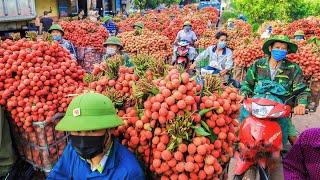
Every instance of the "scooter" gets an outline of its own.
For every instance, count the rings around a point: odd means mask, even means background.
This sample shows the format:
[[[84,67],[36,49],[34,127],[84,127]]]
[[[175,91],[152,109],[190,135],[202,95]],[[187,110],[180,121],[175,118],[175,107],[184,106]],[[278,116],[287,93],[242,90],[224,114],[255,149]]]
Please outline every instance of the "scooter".
[[[190,61],[188,57],[189,49],[189,45],[190,45],[188,41],[183,40],[179,42],[178,41],[178,45],[176,53],[176,60],[172,63],[175,65],[180,65],[186,69],[187,69],[188,65],[189,65]]]
[[[233,171],[234,175],[233,179],[248,179],[253,180],[257,179],[270,180],[270,171],[272,171],[272,166],[276,164],[275,161],[281,161],[281,151],[283,147],[282,140],[282,131],[279,123],[273,120],[280,118],[289,117],[291,112],[291,107],[287,105],[271,100],[263,98],[249,98],[244,101],[244,107],[250,114],[242,123],[239,130],[239,143],[238,150],[235,154],[235,166],[233,170],[230,169],[231,165],[229,163],[229,176],[231,171]]]

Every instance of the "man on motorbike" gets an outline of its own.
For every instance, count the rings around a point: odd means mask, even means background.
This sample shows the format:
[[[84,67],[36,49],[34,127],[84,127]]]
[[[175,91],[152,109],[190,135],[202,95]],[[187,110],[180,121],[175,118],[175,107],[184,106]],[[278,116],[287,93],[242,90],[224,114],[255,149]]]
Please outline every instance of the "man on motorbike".
[[[183,29],[179,31],[175,40],[174,44],[173,53],[173,57],[172,61],[175,62],[177,58],[177,53],[178,43],[181,41],[187,41],[189,44],[188,49],[189,47],[188,56],[189,61],[193,61],[197,54],[197,53],[194,47],[194,43],[197,41],[197,37],[195,33],[192,30],[192,26],[190,22],[189,21],[185,21],[183,25]]]
[[[217,40],[217,44],[215,45],[209,46],[206,50],[202,52],[196,57],[195,61],[192,65],[191,68],[195,67],[199,61],[204,59],[209,58],[209,62],[208,65],[217,69],[220,70],[220,74],[223,76],[227,74],[227,72],[231,69],[233,65],[232,54],[232,50],[227,47],[227,43],[226,42],[227,38],[227,34],[223,32],[220,32],[216,33],[215,37]]]
[[[258,60],[253,64],[250,67],[247,72],[245,79],[241,85],[241,92],[244,97],[251,97],[256,94],[255,90],[255,86],[259,83],[264,80],[270,80],[282,86],[286,90],[285,95],[278,97],[284,102],[290,97],[294,96],[295,98],[290,100],[288,103],[291,107],[294,107],[294,113],[297,115],[303,115],[305,112],[307,103],[307,99],[310,93],[310,90],[304,81],[303,73],[301,69],[298,65],[287,60],[286,55],[290,53],[295,53],[298,49],[297,45],[291,42],[287,36],[281,35],[276,35],[266,40],[263,46],[263,52],[269,57]],[[286,144],[286,140],[289,139],[290,143],[294,144],[297,138],[297,131],[292,122],[290,118],[288,118],[287,127],[287,132],[283,132],[284,136],[283,144]],[[244,119],[245,114],[243,110],[241,113],[240,121]]]
[[[69,105],[65,117],[56,125],[56,130],[70,132],[70,141],[64,150],[63,154],[55,165],[47,178],[48,180],[69,179],[75,179],[79,180],[92,179],[124,179],[129,180],[134,179],[141,180],[145,179],[143,171],[133,153],[116,140],[112,135],[112,129],[122,125],[124,120],[117,116],[116,111],[110,99],[102,94],[94,93],[85,93],[74,98]]]
[[[105,41],[104,46],[106,49],[106,53],[103,57],[104,61],[105,60],[112,57],[116,55],[120,55],[124,58],[125,62],[125,64],[128,68],[129,67],[134,65],[131,63],[129,55],[127,53],[123,52],[123,46],[119,38],[114,36],[111,36]]]

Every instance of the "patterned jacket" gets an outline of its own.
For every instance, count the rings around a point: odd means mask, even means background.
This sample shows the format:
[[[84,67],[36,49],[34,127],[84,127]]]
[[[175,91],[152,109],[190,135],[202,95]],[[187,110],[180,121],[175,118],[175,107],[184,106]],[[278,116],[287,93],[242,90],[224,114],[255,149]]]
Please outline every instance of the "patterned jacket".
[[[274,81],[280,84],[286,89],[287,92],[283,97],[278,97],[284,101],[290,97],[294,95],[295,97],[295,101],[289,101],[289,105],[293,106],[296,104],[302,104],[307,105],[307,99],[310,94],[310,90],[306,84],[304,80],[303,74],[301,68],[296,64],[289,61],[286,59],[281,62],[281,63],[275,74]],[[245,79],[242,83],[241,88],[241,93],[245,96],[250,97],[255,95],[254,88],[257,82],[263,80],[271,80],[271,76],[269,64],[267,58],[263,58],[258,60],[253,64],[250,67],[247,72]]]
[[[63,39],[60,41],[59,40],[59,44],[63,47],[67,49],[70,53],[73,59],[74,58],[76,61],[77,59],[76,52],[74,46],[70,41]]]

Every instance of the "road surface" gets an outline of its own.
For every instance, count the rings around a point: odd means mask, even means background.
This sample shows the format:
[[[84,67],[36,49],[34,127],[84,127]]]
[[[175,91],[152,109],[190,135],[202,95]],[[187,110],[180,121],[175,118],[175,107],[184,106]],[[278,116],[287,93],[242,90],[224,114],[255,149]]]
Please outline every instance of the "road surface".
[[[293,116],[292,120],[294,125],[295,125],[299,133],[300,133],[307,129],[312,128],[320,128],[320,107],[319,105],[316,112],[314,112],[301,116]]]

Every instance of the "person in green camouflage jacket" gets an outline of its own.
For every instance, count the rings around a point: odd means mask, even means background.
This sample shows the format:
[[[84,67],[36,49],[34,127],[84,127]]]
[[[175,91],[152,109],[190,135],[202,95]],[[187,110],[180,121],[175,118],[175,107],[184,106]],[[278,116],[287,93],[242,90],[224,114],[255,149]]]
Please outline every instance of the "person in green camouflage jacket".
[[[123,46],[119,38],[114,36],[111,36],[105,41],[104,46],[106,48],[106,52],[104,56],[103,55],[103,60],[105,60],[114,56],[115,55],[120,55],[124,58],[125,62],[125,66],[130,67],[134,66],[130,59],[129,55],[123,51]]]
[[[263,46],[263,52],[269,57],[260,59],[253,63],[249,68],[246,75],[245,79],[241,85],[241,92],[243,96],[247,97],[251,97],[255,95],[254,88],[258,81],[265,80],[271,80],[276,82],[282,85],[286,89],[286,93],[284,96],[278,97],[285,102],[288,98],[294,96],[288,103],[291,107],[294,107],[294,113],[297,115],[303,115],[305,112],[305,108],[307,104],[307,99],[310,94],[310,90],[304,81],[303,73],[300,67],[296,64],[287,60],[286,55],[289,53],[295,53],[298,48],[296,44],[290,42],[289,38],[286,36],[280,35],[276,35],[266,40]],[[293,125],[290,118],[288,125],[288,130],[289,140],[292,144],[296,141],[297,131]]]

